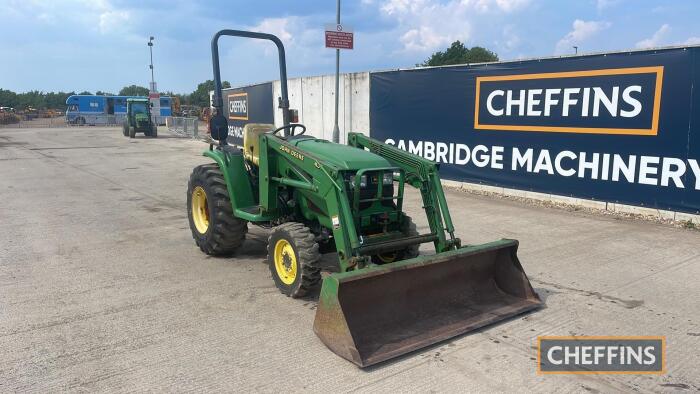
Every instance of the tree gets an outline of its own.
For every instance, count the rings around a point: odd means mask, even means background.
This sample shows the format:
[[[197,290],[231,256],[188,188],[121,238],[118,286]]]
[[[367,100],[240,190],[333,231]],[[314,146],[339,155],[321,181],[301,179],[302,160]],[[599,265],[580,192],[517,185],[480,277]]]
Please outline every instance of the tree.
[[[88,91],[83,91],[78,94],[80,95],[92,95],[92,93]]]
[[[104,92],[99,90],[95,92],[95,95],[102,96],[114,96],[114,94],[108,92]]]
[[[213,80],[208,80],[204,82],[199,84],[196,89],[193,93],[189,95],[189,104],[198,106],[203,107],[209,107],[209,92],[214,90],[214,84]],[[227,81],[222,81],[222,88],[230,88],[231,84]]]
[[[18,95],[14,92],[9,90],[5,90],[0,88],[0,106],[15,107],[17,107],[18,101]]]
[[[485,48],[477,46],[470,48],[465,47],[464,44],[459,41],[455,41],[444,52],[440,51],[433,53],[426,61],[416,66],[436,66],[471,63],[490,62],[499,60],[497,55],[493,52]]]
[[[146,88],[141,86],[134,85],[130,85],[123,88],[119,91],[119,95],[122,96],[148,96],[149,92],[150,91]]]

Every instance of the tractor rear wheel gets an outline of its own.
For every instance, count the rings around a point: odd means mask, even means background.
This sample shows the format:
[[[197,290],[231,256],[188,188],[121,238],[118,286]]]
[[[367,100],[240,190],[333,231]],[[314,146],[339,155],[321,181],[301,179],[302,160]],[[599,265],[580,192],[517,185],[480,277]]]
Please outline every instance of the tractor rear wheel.
[[[275,284],[282,293],[293,298],[299,298],[309,293],[321,281],[321,270],[318,263],[320,259],[319,247],[311,230],[300,222],[289,222],[278,226],[272,230],[268,239],[267,256],[268,264]]]
[[[206,254],[219,256],[232,254],[239,247],[243,244],[248,229],[247,222],[234,216],[229,193],[222,173],[217,164],[208,164],[195,167],[190,177],[188,184],[187,207],[189,223],[194,240],[198,247]]]
[[[413,258],[419,256],[419,249],[420,245],[416,244],[401,250],[385,253],[374,255],[372,257],[372,262],[376,264],[384,264]],[[401,230],[406,236],[410,237],[419,235],[415,224],[409,216],[406,216],[404,222],[402,223]]]
[[[129,136],[129,127],[127,122],[124,122],[122,126],[123,136]]]
[[[150,135],[153,138],[157,138],[157,126],[154,124],[152,127]]]

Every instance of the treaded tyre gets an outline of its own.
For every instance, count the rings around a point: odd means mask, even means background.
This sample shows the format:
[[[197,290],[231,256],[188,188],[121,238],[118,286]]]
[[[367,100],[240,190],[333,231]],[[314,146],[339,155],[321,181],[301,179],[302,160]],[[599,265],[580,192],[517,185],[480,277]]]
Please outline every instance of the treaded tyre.
[[[384,264],[413,258],[419,256],[419,249],[420,245],[416,244],[408,247],[402,250],[386,253],[374,255],[372,257],[372,262],[376,264]],[[405,219],[401,227],[401,231],[408,237],[419,235],[415,224],[409,216],[405,216]]]
[[[129,137],[131,138],[135,138],[136,132],[136,131],[135,127],[131,126],[129,128]]]
[[[319,246],[315,241],[315,237],[309,228],[300,223],[294,222],[288,222],[274,228],[269,235],[267,248],[268,252],[267,258],[269,267],[274,281],[279,290],[285,295],[295,298],[303,297],[316,287],[321,279],[321,270],[318,263],[321,256],[319,252]]]
[[[152,129],[150,135],[153,138],[157,138],[157,126],[154,124],[152,127]]]
[[[122,126],[123,136],[129,136],[129,128],[128,123],[124,122]]]
[[[223,175],[217,164],[208,164],[195,167],[188,182],[187,203],[188,218],[191,231],[196,244],[207,255],[221,256],[230,255],[243,244],[248,229],[247,222],[234,216],[228,191]]]

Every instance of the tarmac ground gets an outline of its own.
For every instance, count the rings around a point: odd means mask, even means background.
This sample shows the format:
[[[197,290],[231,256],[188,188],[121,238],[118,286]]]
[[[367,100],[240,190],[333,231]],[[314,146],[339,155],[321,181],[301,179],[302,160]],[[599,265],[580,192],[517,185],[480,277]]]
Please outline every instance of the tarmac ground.
[[[243,248],[232,258],[208,258],[194,245],[186,217],[186,187],[192,167],[209,162],[200,152],[208,148],[205,143],[172,136],[162,127],[158,139],[123,137],[119,128],[71,127],[52,129],[0,129],[0,369],[0,392],[113,391],[181,391],[344,392],[348,391],[383,392],[624,392],[700,391],[700,231],[662,224],[526,204],[520,202],[447,190],[447,197],[460,239],[471,244],[509,237],[520,240],[519,259],[546,307],[363,370],[331,353],[311,331],[316,301],[286,298],[277,291],[265,262],[267,230],[252,226]],[[537,337],[546,335],[662,335],[667,338],[665,375],[540,375],[536,374]],[[408,196],[407,210],[414,217],[423,217],[417,192]],[[423,245],[421,254],[432,253],[430,245]],[[419,220],[419,231],[427,226]]]

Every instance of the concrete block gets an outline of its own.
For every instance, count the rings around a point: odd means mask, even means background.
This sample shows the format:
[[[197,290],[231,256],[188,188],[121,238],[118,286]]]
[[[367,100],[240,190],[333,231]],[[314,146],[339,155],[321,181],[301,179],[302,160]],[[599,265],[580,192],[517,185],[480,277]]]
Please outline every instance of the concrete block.
[[[551,197],[551,201],[561,203],[573,205],[578,205],[579,201],[579,199],[574,197],[564,196],[552,194]]]
[[[616,212],[633,214],[650,216],[657,217],[661,217],[658,209],[652,208],[635,206],[623,204],[615,203],[609,203],[612,207],[612,211]]]
[[[446,186],[454,188],[462,188],[462,182],[458,181],[451,180],[447,180],[443,179],[442,182],[443,185]]]
[[[540,201],[551,201],[551,194],[546,193],[542,193],[530,191],[526,191],[525,194],[525,198],[527,198]]]
[[[578,203],[577,205],[587,208],[603,210],[607,210],[607,203],[603,201],[599,201],[586,199],[578,199]]]
[[[494,186],[478,184],[463,182],[461,187],[467,190],[472,190],[482,192],[494,193],[499,194],[504,194],[504,188]]]
[[[346,120],[345,124],[348,131],[357,132],[369,135],[370,131],[369,122],[369,106],[370,102],[369,97],[369,72],[356,73],[344,74],[345,92],[346,98],[345,102],[346,106],[345,112]]]
[[[678,221],[690,221],[696,225],[700,225],[700,215],[696,214],[690,214],[686,213],[676,212],[675,215],[675,220]]]
[[[527,198],[527,195],[528,191],[521,190],[517,189],[510,189],[504,188],[504,194],[510,196],[522,198]]]

